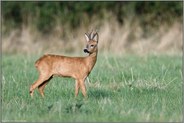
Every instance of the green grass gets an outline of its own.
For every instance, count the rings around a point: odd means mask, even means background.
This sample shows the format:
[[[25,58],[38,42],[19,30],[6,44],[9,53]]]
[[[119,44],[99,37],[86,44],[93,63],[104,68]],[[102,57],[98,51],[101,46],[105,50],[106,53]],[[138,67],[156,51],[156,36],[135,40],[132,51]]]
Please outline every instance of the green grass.
[[[181,122],[183,117],[182,112],[182,56],[154,55],[143,56],[125,55],[121,56],[105,55],[99,55],[95,66],[89,77],[90,83],[86,83],[87,87],[88,99],[84,100],[81,91],[77,99],[74,98],[74,88],[75,84],[73,79],[67,78],[58,78],[60,77],[53,78],[45,88],[45,98],[42,99],[36,88],[34,94],[34,98],[32,99],[29,94],[29,86],[37,79],[38,74],[34,66],[34,63],[38,56],[11,55],[2,55],[2,121],[45,121],[60,122],[65,121],[72,122],[77,121],[79,122],[96,121],[100,122],[105,121],[123,122],[146,121],[159,122],[161,121],[166,122],[170,121]]]

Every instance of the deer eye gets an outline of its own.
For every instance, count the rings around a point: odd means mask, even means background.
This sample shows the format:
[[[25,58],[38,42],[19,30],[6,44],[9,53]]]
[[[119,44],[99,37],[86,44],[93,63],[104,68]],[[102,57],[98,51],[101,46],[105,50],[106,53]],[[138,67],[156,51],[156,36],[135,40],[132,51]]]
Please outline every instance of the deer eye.
[[[92,48],[95,46],[93,45],[89,46]]]

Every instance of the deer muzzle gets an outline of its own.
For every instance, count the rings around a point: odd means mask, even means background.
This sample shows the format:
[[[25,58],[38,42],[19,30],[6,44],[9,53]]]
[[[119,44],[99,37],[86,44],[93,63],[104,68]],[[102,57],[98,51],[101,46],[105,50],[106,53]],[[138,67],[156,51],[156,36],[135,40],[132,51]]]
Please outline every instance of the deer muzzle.
[[[86,49],[84,49],[85,54],[86,53],[91,53]]]

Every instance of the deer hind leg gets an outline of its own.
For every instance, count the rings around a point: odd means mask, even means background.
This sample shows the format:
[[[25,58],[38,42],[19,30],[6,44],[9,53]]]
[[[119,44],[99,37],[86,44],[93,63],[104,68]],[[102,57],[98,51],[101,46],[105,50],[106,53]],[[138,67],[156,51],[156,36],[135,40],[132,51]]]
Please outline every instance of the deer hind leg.
[[[42,97],[44,97],[44,91],[43,91],[45,87],[52,78],[52,76],[47,80],[43,82],[43,83],[38,86],[38,89]]]
[[[32,84],[30,88],[30,93],[31,97],[33,97],[33,93],[35,88],[36,88],[44,82],[48,80],[51,76],[46,75],[48,74],[41,75],[40,73],[39,79]]]

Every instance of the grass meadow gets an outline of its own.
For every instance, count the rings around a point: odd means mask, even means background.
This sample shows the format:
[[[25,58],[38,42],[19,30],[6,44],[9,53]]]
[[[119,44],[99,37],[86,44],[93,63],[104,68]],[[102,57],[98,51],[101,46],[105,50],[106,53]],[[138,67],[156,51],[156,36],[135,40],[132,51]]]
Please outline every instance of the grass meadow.
[[[28,122],[26,121],[36,122],[110,122],[181,122],[183,118],[182,109],[183,104],[182,101],[182,56],[178,55],[148,55],[144,56],[130,55],[113,55],[99,54],[98,57],[97,62],[89,77],[90,83],[86,82],[88,99],[83,99],[82,93],[80,92],[78,97],[74,99],[74,91],[75,83],[73,79],[69,78],[62,78],[56,77],[51,80],[45,89],[45,98],[41,98],[37,88],[34,92],[34,98],[31,98],[29,94],[29,86],[39,77],[36,68],[34,67],[34,63],[40,55],[13,55],[3,54],[2,59],[2,121]]]

